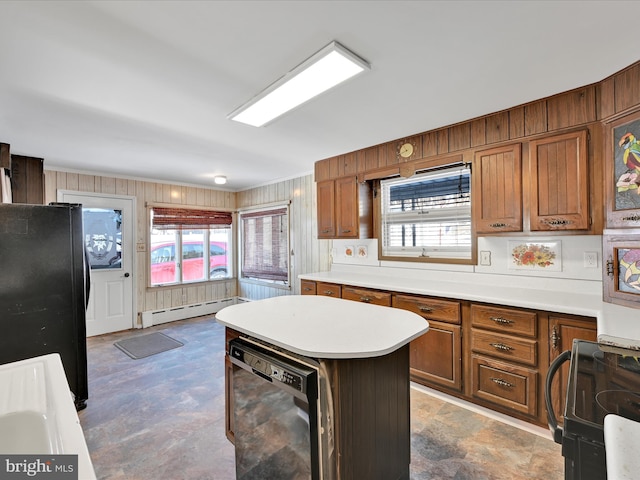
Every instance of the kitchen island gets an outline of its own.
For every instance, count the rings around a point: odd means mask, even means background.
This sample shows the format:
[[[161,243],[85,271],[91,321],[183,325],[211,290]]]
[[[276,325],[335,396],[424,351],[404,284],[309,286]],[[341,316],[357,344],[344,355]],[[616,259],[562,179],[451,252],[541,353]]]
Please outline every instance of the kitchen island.
[[[410,458],[409,377],[409,342],[428,331],[428,322],[413,312],[325,297],[301,296],[282,296],[227,307],[216,314],[217,321],[227,327],[228,339],[239,335],[246,344],[259,351],[297,360],[317,371],[317,402],[308,401],[312,455],[319,466],[310,468],[309,478],[374,479],[408,479]],[[230,439],[235,439],[238,466],[238,447],[243,441],[234,425],[246,421],[247,411],[242,409],[250,402],[238,400],[238,376],[243,369],[231,363],[227,355],[227,411],[229,418]],[[240,472],[237,467],[237,478],[254,478],[244,470]],[[253,418],[266,409],[267,405],[260,405]],[[255,376],[254,383],[258,387],[262,380]],[[252,452],[253,457],[260,456],[261,452]],[[260,425],[253,425],[253,431],[259,430]]]

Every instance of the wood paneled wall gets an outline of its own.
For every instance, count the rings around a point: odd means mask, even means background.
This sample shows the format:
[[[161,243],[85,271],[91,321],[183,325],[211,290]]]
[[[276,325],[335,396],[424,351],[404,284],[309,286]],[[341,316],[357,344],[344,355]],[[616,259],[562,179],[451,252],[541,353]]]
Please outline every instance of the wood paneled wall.
[[[57,201],[57,192],[60,190],[130,196],[135,197],[135,203],[137,223],[134,239],[136,243],[148,245],[148,233],[146,204],[150,202],[232,209],[236,207],[236,193],[210,189],[157,183],[119,178],[45,170],[45,204]],[[237,295],[237,284],[236,279],[203,283],[190,286],[162,287],[147,288],[148,251],[135,253],[135,270],[137,290],[136,294],[138,321],[142,312],[228,298]]]
[[[299,274],[321,271],[326,271],[330,270],[329,240],[317,240],[317,225],[316,186],[313,179],[313,174],[302,177],[244,191],[237,193],[237,205],[239,209],[290,200],[290,224],[291,252],[290,281],[291,289],[283,289],[267,285],[244,282],[239,283],[239,297],[255,300],[276,296],[300,293],[300,283],[298,279]]]
[[[457,124],[405,137],[357,151],[318,161],[315,166],[315,180],[319,181],[349,175],[362,174],[398,164],[397,148],[399,143],[410,141],[415,144],[415,152],[405,161],[410,161],[439,156],[504,142],[515,141],[538,135],[591,124],[610,118],[640,105],[640,61],[600,82],[579,88],[550,97]]]

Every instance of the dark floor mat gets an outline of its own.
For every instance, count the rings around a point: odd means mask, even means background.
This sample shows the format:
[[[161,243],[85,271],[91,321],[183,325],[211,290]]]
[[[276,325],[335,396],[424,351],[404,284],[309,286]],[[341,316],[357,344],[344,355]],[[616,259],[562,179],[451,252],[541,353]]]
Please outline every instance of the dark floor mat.
[[[183,346],[184,344],[160,332],[155,332],[150,334],[142,335],[129,338],[115,342],[114,345],[133,359],[141,359],[159,353]]]

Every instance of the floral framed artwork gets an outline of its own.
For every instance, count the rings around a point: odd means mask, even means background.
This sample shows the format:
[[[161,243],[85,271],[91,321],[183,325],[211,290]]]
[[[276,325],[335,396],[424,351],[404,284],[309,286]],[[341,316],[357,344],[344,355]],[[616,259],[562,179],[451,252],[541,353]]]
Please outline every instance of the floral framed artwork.
[[[607,233],[603,235],[603,250],[605,258],[604,295],[605,301],[633,307],[640,308],[640,232],[635,231],[627,233]]]
[[[608,165],[606,171],[606,185],[608,204],[607,225],[611,228],[621,227],[640,226],[640,170],[640,110],[613,121],[609,124],[610,130],[607,142]]]
[[[508,241],[508,268],[516,270],[543,271],[562,271],[561,254],[561,241],[543,242],[513,241]]]

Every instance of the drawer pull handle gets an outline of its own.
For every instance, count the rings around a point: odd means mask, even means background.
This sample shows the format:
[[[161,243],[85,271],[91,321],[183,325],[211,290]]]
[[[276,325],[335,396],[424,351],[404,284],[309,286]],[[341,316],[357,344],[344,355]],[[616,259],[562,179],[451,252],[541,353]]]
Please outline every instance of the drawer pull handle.
[[[542,223],[545,223],[550,226],[559,226],[568,225],[573,223],[572,221],[565,219],[550,219],[546,220],[543,220]]]
[[[502,223],[492,223],[494,224],[489,224],[490,227],[495,228],[503,228],[508,226],[508,224]]]
[[[490,317],[490,321],[491,320],[498,324],[503,325],[513,324],[514,322],[513,320],[502,318],[504,317]]]
[[[422,312],[426,312],[424,313],[432,312],[433,310],[433,308],[428,306],[420,305],[419,304],[418,309]]]
[[[371,302],[372,298],[364,296],[362,296],[361,298],[360,296],[360,301],[366,303],[367,303]]]
[[[513,347],[506,345],[502,343],[490,343],[490,346],[494,347],[497,350],[504,351],[508,351],[513,350]]]
[[[625,217],[624,216],[622,220],[625,221],[639,221],[640,219],[640,215],[636,214],[634,215]]]
[[[334,292],[330,290],[326,290],[325,289],[324,294],[330,296],[334,295]]]
[[[515,387],[515,385],[509,382],[502,379],[498,378],[491,377],[490,380],[498,385],[511,388]]]

